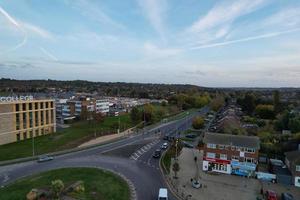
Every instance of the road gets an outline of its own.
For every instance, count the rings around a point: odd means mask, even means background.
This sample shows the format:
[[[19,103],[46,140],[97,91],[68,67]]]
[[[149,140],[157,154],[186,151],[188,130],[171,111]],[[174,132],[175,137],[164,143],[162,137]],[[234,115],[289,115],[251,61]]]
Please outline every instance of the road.
[[[136,189],[137,199],[148,200],[157,198],[159,188],[163,187],[167,187],[159,168],[159,160],[152,157],[153,152],[163,144],[162,136],[168,134],[175,135],[178,131],[182,131],[187,129],[191,126],[193,117],[197,115],[203,115],[210,110],[206,107],[197,112],[189,115],[182,119],[160,125],[137,135],[126,138],[119,141],[93,148],[84,150],[78,152],[70,153],[58,156],[52,161],[42,163],[38,163],[35,161],[30,161],[16,164],[8,165],[0,167],[0,185],[3,186],[13,182],[19,178],[46,171],[59,168],[72,167],[98,167],[111,170],[115,172],[120,173],[133,183]],[[173,200],[177,199],[169,192],[169,199]]]

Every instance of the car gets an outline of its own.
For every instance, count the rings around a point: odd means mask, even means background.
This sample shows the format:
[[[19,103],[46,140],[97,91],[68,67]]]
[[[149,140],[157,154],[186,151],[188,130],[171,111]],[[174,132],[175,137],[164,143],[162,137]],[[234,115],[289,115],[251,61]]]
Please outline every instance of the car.
[[[168,143],[163,143],[161,147],[161,149],[167,149],[168,147]]]
[[[153,153],[153,157],[156,158],[160,158],[161,154],[161,151],[162,150],[158,149],[154,151],[156,152]]]
[[[187,142],[183,141],[182,143],[184,147],[190,148],[194,148],[195,147],[191,144]]]
[[[46,155],[42,155],[38,157],[38,162],[44,162],[53,160],[55,158],[52,156]]]
[[[281,200],[294,200],[294,198],[292,194],[288,193],[282,193],[281,196]]]
[[[197,135],[195,134],[188,134],[184,137],[188,138],[192,138],[192,139],[197,137]]]
[[[168,200],[168,192],[166,188],[160,188],[159,191],[158,200]]]
[[[266,193],[266,199],[269,200],[278,200],[276,192],[275,192],[271,190],[267,190]]]

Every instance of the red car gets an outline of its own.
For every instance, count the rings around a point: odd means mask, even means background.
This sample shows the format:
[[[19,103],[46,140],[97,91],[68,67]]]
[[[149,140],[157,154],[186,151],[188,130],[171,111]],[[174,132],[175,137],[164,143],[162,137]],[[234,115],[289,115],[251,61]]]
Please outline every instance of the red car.
[[[271,190],[267,190],[266,193],[266,200],[278,200],[276,193],[277,192],[275,192]]]

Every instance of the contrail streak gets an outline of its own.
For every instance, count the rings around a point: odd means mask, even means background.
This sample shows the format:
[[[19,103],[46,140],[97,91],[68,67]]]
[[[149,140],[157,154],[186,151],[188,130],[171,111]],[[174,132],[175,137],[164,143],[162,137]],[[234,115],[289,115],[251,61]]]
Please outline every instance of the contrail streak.
[[[42,47],[40,47],[40,49],[43,53],[54,61],[58,61],[58,59],[52,54]]]
[[[296,32],[300,31],[300,28],[295,28],[297,29],[293,29],[279,32],[275,32],[261,35],[250,37],[234,40],[227,41],[223,42],[209,44],[205,45],[195,46],[190,48],[190,50],[195,50],[200,49],[211,48],[220,46],[224,46],[232,44],[244,42],[261,39],[265,38],[269,38],[278,36],[294,32]]]
[[[15,46],[3,52],[0,52],[0,54],[3,54],[11,52],[16,50],[20,48],[26,44],[27,43],[27,39],[28,37],[26,31],[24,30],[23,29],[17,21],[12,17],[0,6],[0,13],[12,24],[19,30],[23,33],[23,37],[22,41]]]

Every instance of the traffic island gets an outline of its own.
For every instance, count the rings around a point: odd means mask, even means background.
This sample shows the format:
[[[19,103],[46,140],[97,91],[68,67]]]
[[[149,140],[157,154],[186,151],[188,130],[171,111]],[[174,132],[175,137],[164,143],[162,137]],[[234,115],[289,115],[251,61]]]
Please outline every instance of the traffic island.
[[[134,199],[132,197],[131,187],[125,177],[110,172],[95,168],[64,168],[49,171],[23,178],[5,187],[0,189],[1,200],[18,199],[39,199],[36,195],[40,195],[44,200],[51,199],[55,196],[58,196],[62,199],[66,198],[69,199],[94,200],[98,199],[109,200],[113,199],[124,200]]]

